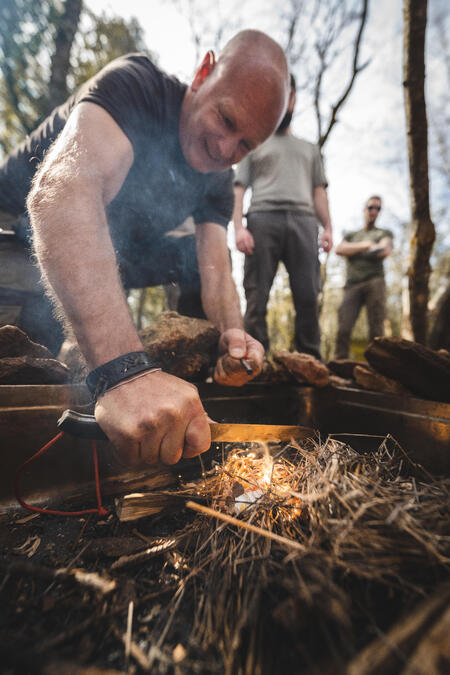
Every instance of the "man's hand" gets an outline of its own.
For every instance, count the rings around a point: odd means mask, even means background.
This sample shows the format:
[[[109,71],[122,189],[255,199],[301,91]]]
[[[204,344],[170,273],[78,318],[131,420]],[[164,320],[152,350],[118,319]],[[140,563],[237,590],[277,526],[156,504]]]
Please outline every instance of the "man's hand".
[[[331,226],[324,228],[321,235],[320,240],[320,246],[324,252],[330,252],[333,247],[333,241],[332,230]]]
[[[238,250],[247,255],[252,255],[254,251],[254,239],[251,233],[247,228],[243,227],[236,231],[236,246]]]
[[[127,465],[152,464],[160,461],[166,464],[174,464],[183,458],[191,458],[207,450],[211,443],[210,430],[205,412],[195,386],[171,375],[158,371],[131,381],[108,391],[96,403],[95,414],[97,421],[117,450],[120,459]]]
[[[219,358],[217,362],[214,374],[214,379],[217,383],[230,386],[241,386],[258,375],[261,372],[264,358],[264,348],[258,341],[240,329],[229,329],[222,334],[219,343]],[[241,358],[245,358],[253,369],[252,375],[247,374],[240,361]]]

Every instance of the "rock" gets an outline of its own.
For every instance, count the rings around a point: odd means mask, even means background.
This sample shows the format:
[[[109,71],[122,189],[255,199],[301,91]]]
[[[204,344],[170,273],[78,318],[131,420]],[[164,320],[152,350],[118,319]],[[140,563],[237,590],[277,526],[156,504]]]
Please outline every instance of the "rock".
[[[65,384],[69,379],[69,370],[64,364],[53,358],[44,359],[27,356],[22,356],[11,358],[0,358],[0,384],[4,385],[21,384]]]
[[[330,374],[329,377],[329,384],[330,386],[339,387],[350,387],[355,385],[354,379],[350,379],[344,378],[334,374]]]
[[[200,381],[206,379],[209,367],[215,365],[217,357],[217,348],[220,334],[210,321],[182,316],[175,312],[165,312],[160,315],[155,323],[139,332],[145,349],[149,355],[160,363],[164,371],[184,379],[192,381]]]
[[[400,338],[384,338],[378,337],[366,348],[365,357],[371,366],[380,373],[399,382],[416,396],[438,401],[450,402],[450,356],[430,349],[418,343]]]
[[[353,370],[355,366],[364,365],[363,363],[350,359],[337,359],[327,362],[327,368],[338,376],[343,378],[352,379],[353,377]]]
[[[402,384],[377,372],[369,366],[359,365],[354,368],[354,378],[359,385],[365,389],[400,395],[406,395],[410,396],[411,394]]]
[[[0,358],[6,358],[26,356],[37,358],[53,358],[53,354],[44,346],[30,340],[27,334],[18,327],[10,325],[0,326]]]
[[[62,345],[57,358],[69,368],[72,382],[75,383],[85,382],[85,379],[89,372],[89,369],[78,345],[78,343],[70,340],[65,340]]]
[[[263,363],[263,367],[261,373],[253,380],[256,382],[275,383],[284,382],[290,382],[293,378],[291,374],[285,366],[279,363],[275,363],[271,360],[265,359]]]
[[[327,367],[317,359],[310,355],[297,352],[291,352],[284,350],[273,354],[273,359],[278,363],[284,365],[297,381],[310,384],[319,387],[323,387],[327,385],[329,380],[329,372]]]

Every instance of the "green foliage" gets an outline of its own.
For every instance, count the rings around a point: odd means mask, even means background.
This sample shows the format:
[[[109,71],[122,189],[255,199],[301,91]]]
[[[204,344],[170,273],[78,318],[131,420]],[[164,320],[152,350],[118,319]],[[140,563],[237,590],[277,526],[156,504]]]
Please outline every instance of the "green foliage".
[[[134,289],[130,291],[127,299],[134,323],[139,328],[144,328],[154,323],[158,317],[160,313],[168,309],[167,304],[165,291],[163,286],[151,287],[141,289]]]
[[[73,67],[69,77],[74,89],[94,75],[110,61],[126,53],[146,50],[143,29],[137,20],[133,18],[128,22],[119,17],[108,18],[105,14],[97,16],[91,11],[85,10],[81,23],[81,29],[76,38],[73,52]]]
[[[54,39],[65,6],[61,0],[0,0],[0,105],[2,112],[0,123],[0,147],[6,155],[23,140],[26,135],[36,128],[46,115],[50,105],[49,90],[51,57],[54,51]],[[67,77],[68,90],[73,93],[77,86],[92,76],[109,61],[127,52],[144,50],[143,29],[135,18],[127,22],[119,17],[98,16],[85,8],[81,16],[79,29],[72,47],[71,65]]]
[[[3,112],[0,130],[0,142],[4,150],[8,152],[33,129],[42,117],[46,104],[49,59],[57,18],[62,4],[53,0],[37,2],[33,0],[3,0],[0,4],[0,53],[1,63],[0,96]]]

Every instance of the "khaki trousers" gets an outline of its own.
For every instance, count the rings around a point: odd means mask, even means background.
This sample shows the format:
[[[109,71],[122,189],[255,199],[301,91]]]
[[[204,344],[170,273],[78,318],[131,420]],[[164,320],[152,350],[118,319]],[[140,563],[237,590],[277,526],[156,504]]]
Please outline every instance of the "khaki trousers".
[[[344,296],[338,312],[338,331],[336,343],[335,359],[341,359],[348,358],[352,330],[362,308],[365,304],[367,310],[369,329],[369,342],[376,337],[384,335],[384,322],[386,310],[386,289],[384,277],[375,277],[370,280],[351,285],[344,289]]]

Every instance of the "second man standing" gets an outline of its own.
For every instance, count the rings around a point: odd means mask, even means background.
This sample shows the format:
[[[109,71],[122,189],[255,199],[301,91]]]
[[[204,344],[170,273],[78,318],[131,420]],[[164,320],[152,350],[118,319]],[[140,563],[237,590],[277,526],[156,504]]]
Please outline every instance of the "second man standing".
[[[320,336],[317,301],[320,285],[320,271],[318,255],[318,219],[323,227],[319,245],[328,253],[332,247],[332,231],[326,189],[327,183],[318,146],[294,136],[289,130],[296,100],[295,81],[291,74],[291,90],[287,112],[275,134],[237,165],[234,188],[235,202],[233,217],[237,249],[245,254],[244,285],[247,305],[244,322],[245,330],[268,348],[269,342],[266,319],[267,305],[272,284],[280,261],[284,263],[288,273],[296,315],[295,322],[295,348],[300,352],[310,354],[320,359]],[[243,205],[244,195],[248,187],[252,187],[252,198],[247,217],[247,228],[243,224]]]

